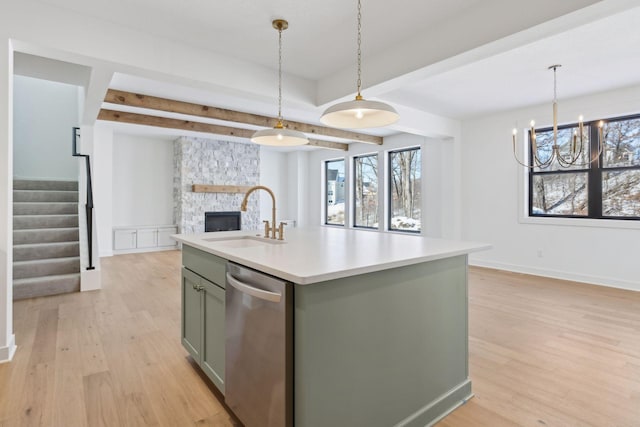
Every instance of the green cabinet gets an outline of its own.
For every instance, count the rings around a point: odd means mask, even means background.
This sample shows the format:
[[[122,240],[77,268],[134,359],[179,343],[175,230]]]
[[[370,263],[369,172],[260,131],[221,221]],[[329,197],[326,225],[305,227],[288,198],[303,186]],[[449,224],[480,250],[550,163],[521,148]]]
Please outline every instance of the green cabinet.
[[[205,373],[224,395],[225,349],[225,308],[224,269],[227,260],[207,254],[208,262],[204,263],[199,250],[185,246],[183,250],[182,287],[182,344]]]
[[[203,370],[224,395],[225,352],[225,290],[202,278],[202,284],[204,288],[202,295],[203,305],[202,316],[203,334],[204,340],[202,348],[200,365]]]
[[[198,363],[201,359],[201,355],[203,338],[202,335],[203,330],[202,319],[202,302],[200,286],[201,286],[201,277],[183,267],[182,272],[182,341],[183,345],[191,355]]]

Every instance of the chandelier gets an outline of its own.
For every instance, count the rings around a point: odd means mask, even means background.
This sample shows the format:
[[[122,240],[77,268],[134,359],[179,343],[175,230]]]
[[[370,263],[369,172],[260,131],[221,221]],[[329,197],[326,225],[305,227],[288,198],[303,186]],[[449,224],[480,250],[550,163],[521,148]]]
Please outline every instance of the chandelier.
[[[583,116],[579,116],[577,129],[575,129],[568,142],[568,147],[563,149],[558,141],[559,137],[557,114],[557,84],[556,71],[561,65],[557,64],[548,67],[549,70],[553,70],[554,76],[553,109],[553,137],[551,141],[544,143],[538,143],[535,128],[535,121],[530,121],[530,145],[532,160],[530,165],[524,163],[517,158],[516,148],[517,128],[513,128],[512,142],[514,159],[521,165],[531,169],[535,168],[544,169],[550,167],[555,161],[561,168],[569,168],[573,166],[586,166],[598,159],[604,147],[603,132],[604,123],[601,120],[598,125],[598,141],[599,149],[597,155],[587,160],[582,160],[584,154],[588,154],[585,150],[585,128],[583,122]],[[540,155],[540,152],[549,153],[546,157]]]

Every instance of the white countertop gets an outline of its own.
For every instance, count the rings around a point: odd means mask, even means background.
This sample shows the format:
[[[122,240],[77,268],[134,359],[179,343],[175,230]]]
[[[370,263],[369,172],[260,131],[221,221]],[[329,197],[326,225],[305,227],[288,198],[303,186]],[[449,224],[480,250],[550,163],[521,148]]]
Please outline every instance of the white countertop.
[[[489,249],[490,245],[481,243],[428,238],[423,236],[317,226],[319,227],[285,229],[285,242],[269,243],[254,231],[235,231],[192,234],[181,234],[171,236],[179,242],[286,280],[302,285],[414,264],[471,253],[477,251]]]

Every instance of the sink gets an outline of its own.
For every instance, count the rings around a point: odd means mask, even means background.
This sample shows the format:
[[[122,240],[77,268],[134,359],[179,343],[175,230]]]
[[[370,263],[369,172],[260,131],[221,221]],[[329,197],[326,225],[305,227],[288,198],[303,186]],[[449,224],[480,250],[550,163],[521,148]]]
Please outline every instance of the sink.
[[[218,243],[222,246],[239,248],[244,247],[255,247],[269,245],[278,245],[287,243],[284,240],[270,239],[259,236],[231,236],[229,237],[216,237],[201,239],[208,242]]]

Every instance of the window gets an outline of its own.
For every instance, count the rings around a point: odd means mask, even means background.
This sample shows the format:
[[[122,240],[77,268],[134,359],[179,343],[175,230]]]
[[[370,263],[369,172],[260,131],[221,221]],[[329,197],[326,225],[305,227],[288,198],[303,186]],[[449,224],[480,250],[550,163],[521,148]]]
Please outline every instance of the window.
[[[378,158],[377,154],[354,157],[353,163],[354,171],[354,227],[378,228]]]
[[[567,169],[560,168],[556,160],[546,169],[534,168],[529,172],[529,216],[542,216],[611,219],[640,219],[640,115],[607,120],[602,131],[604,146],[599,158],[589,164],[588,160],[593,156],[598,156],[600,138],[596,121],[586,124],[587,137],[582,163]],[[575,124],[560,128],[558,134],[558,142],[561,152],[566,150],[576,126]],[[543,143],[554,137],[551,129],[542,129],[538,134],[538,140]],[[540,156],[546,155],[540,151]]]
[[[421,228],[421,154],[420,147],[389,152],[389,230],[413,232],[419,232]]]
[[[325,207],[325,223],[328,225],[345,225],[345,162],[343,158],[339,160],[325,161],[325,192],[326,190],[325,198],[326,202]]]

